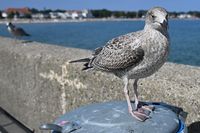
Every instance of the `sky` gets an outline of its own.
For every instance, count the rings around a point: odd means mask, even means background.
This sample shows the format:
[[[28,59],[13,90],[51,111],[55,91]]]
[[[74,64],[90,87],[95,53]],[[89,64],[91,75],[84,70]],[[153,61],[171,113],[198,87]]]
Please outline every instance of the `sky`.
[[[3,10],[10,7],[27,7],[39,9],[45,9],[43,8],[50,9],[64,9],[69,10],[73,9],[77,10],[86,9],[102,9],[115,10],[132,11],[136,11],[142,9],[146,10],[152,7],[156,6],[160,6],[165,8],[169,11],[200,11],[200,0],[0,0],[0,10]]]

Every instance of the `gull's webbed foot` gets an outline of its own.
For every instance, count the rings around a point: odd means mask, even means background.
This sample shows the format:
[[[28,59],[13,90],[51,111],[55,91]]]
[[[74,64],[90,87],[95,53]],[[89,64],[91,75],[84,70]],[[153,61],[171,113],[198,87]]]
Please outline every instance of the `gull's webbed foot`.
[[[141,111],[136,111],[130,112],[131,115],[138,120],[142,122],[143,122],[151,117],[148,116],[150,115],[148,115],[142,111],[140,110]]]
[[[146,120],[150,118],[150,113],[154,111],[155,107],[153,105],[141,104],[141,102],[135,110],[133,110],[129,109],[129,113],[135,118],[140,121],[144,122]]]
[[[153,112],[155,109],[156,108],[152,105],[142,105],[141,108],[148,111]]]

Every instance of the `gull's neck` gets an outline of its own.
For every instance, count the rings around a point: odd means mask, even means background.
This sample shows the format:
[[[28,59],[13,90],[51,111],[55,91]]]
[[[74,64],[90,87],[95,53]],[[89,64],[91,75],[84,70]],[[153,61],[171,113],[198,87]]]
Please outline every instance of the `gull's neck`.
[[[161,33],[165,36],[168,37],[168,32],[166,28],[158,27],[160,28],[153,27],[153,26],[149,24],[145,24],[144,31],[149,31],[147,32],[151,31],[149,32],[153,31],[151,32],[156,31],[157,31]]]

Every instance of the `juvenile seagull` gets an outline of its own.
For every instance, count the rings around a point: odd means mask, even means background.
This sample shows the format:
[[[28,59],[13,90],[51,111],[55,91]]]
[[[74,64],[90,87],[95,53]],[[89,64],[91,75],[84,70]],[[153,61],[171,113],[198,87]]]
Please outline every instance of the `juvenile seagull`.
[[[31,36],[29,34],[25,32],[22,28],[18,28],[10,22],[9,22],[5,25],[7,25],[7,28],[10,33],[16,37],[29,36]]]
[[[126,99],[128,106],[128,110],[131,115],[140,121],[144,121],[149,118],[149,111],[153,111],[153,106],[143,105],[139,104],[137,88],[137,83],[140,78],[144,78],[149,76],[156,72],[166,61],[168,56],[169,48],[168,24],[168,15],[167,11],[163,8],[159,7],[155,7],[147,11],[144,29],[140,31],[134,32],[124,35],[118,37],[111,40],[107,42],[105,46],[96,49],[91,58],[87,58],[71,61],[71,63],[76,62],[85,62],[83,70],[92,69],[99,70],[112,73],[119,77],[119,78],[123,79],[124,85],[124,91]],[[130,100],[128,90],[128,84],[130,79],[134,80],[133,86],[135,101],[135,109],[133,109]]]

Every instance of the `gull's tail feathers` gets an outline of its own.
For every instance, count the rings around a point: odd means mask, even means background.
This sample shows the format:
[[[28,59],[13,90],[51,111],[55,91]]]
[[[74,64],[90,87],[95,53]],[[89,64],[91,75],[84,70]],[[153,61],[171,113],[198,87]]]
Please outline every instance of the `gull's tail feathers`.
[[[26,33],[25,32],[25,36],[32,36],[30,34]]]
[[[89,62],[90,60],[90,58],[81,58],[83,59],[73,60],[68,63],[72,63],[83,62]]]
[[[68,62],[71,63],[83,62],[87,62],[84,64],[84,68],[82,69],[83,71],[89,69],[93,67],[90,65],[91,59],[89,58],[84,58],[82,59],[75,60]]]

